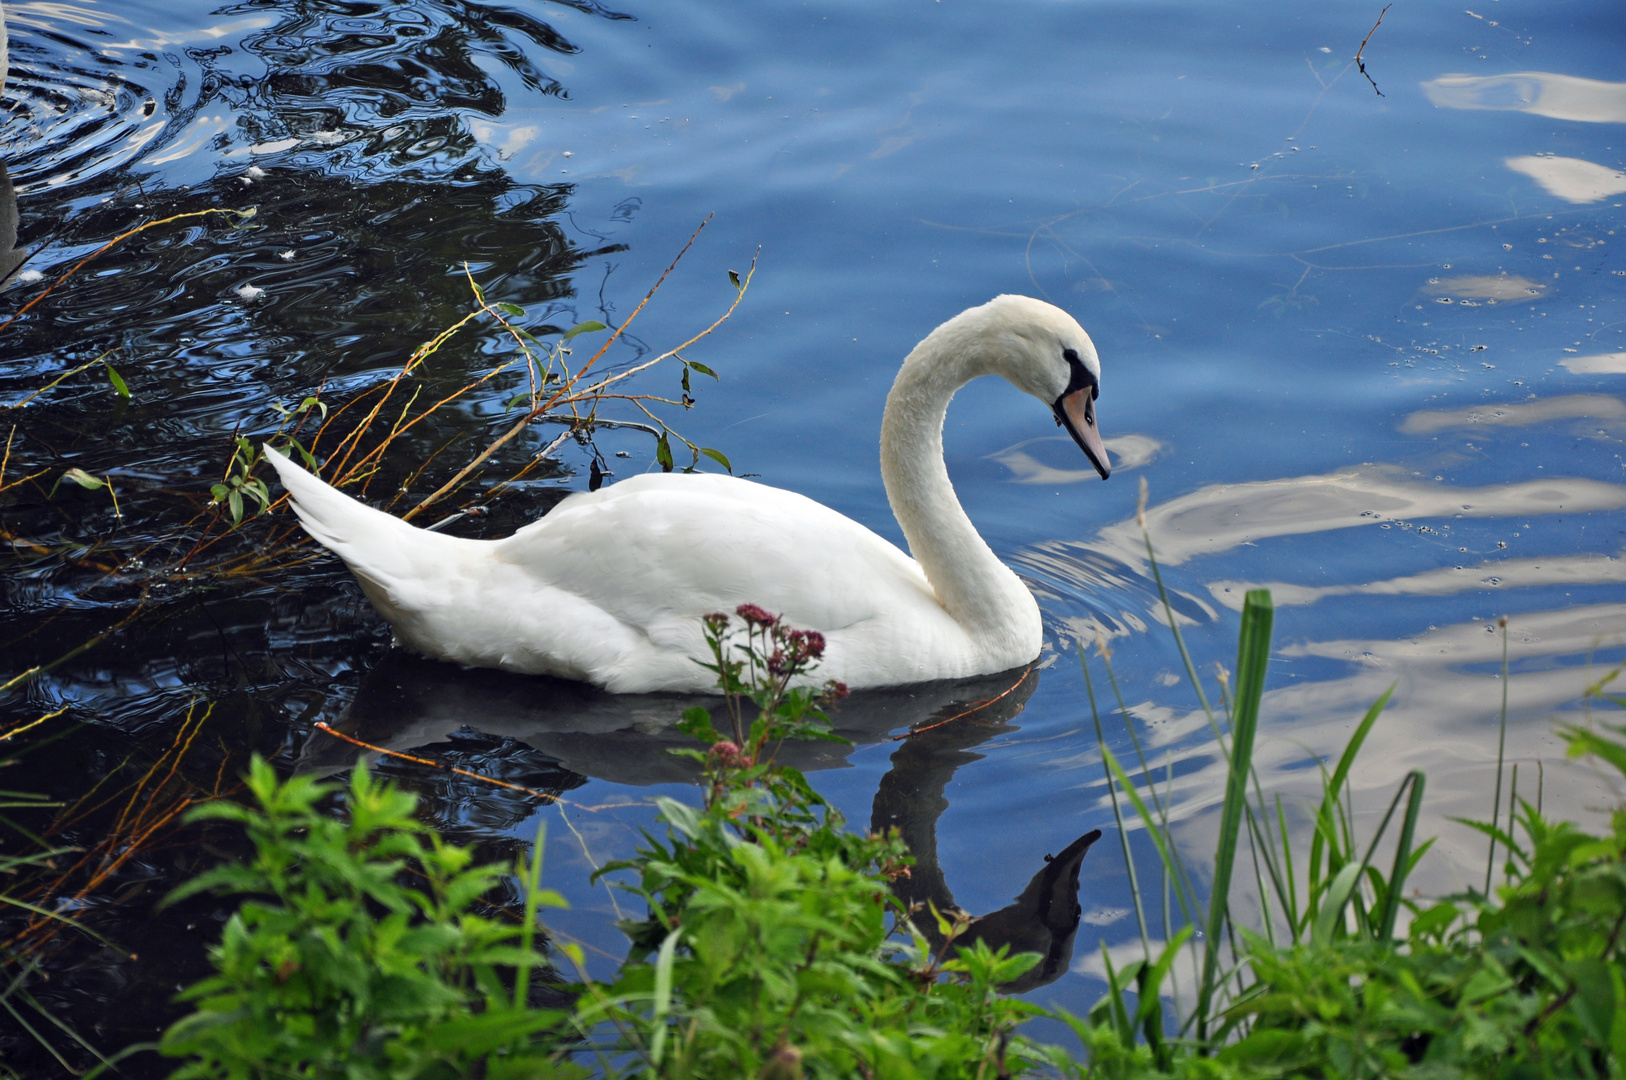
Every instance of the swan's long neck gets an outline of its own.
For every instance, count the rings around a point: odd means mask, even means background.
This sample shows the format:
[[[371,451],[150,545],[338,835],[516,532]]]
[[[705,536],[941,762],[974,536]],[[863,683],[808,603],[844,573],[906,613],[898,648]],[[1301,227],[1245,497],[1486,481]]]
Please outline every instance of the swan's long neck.
[[[1035,602],[1015,574],[998,560],[967,517],[956,496],[944,462],[942,436],[947,408],[956,391],[974,378],[996,371],[981,335],[952,333],[950,323],[925,340],[908,355],[888,396],[882,425],[881,471],[889,501],[916,561],[920,564],[945,610],[973,637],[985,639],[1021,635],[1038,616]]]

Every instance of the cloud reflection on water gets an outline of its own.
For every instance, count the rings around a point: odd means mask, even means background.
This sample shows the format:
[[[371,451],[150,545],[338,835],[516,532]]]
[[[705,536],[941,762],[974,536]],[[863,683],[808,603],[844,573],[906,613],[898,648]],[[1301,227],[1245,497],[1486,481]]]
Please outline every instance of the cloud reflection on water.
[[[1238,484],[1214,484],[1146,510],[1160,563],[1172,566],[1264,539],[1372,525],[1388,521],[1439,518],[1523,517],[1563,513],[1573,514],[1626,508],[1626,487],[1584,478],[1560,477],[1478,487],[1464,487],[1416,479],[1419,474],[1394,466],[1368,464],[1333,473]],[[1144,543],[1139,525],[1131,518],[1103,529],[1094,547],[1137,567],[1144,563]]]
[[[1475,590],[1606,584],[1626,584],[1626,559],[1609,555],[1585,554],[1581,555],[1511,559],[1458,567],[1442,567],[1416,574],[1366,583],[1317,587],[1302,586],[1284,582],[1256,583],[1226,580],[1212,582],[1207,586],[1215,601],[1234,610],[1241,610],[1246,590],[1253,588],[1270,588],[1276,607],[1309,605],[1327,597],[1353,595],[1382,596],[1444,596]]]
[[[1576,204],[1592,203],[1626,192],[1626,173],[1592,162],[1576,158],[1536,155],[1505,158],[1506,167],[1535,179],[1549,194]]]
[[[1482,76],[1447,74],[1421,84],[1424,93],[1436,106],[1468,110],[1520,111],[1561,120],[1606,123],[1626,123],[1626,83],[1601,81],[1548,72],[1520,72],[1500,75]]]
[[[1069,460],[1078,457],[1071,439],[1059,436],[1047,436],[1023,441],[990,455],[990,459],[996,461],[1010,469],[1016,483],[1049,485],[1074,483],[1097,479],[1099,475],[1094,468],[1066,468],[1049,465],[1036,459],[1030,448],[1037,445],[1050,444],[1068,449]],[[1114,474],[1141,467],[1153,461],[1163,448],[1163,443],[1147,435],[1130,434],[1105,440],[1104,444],[1109,453]]]
[[[1575,374],[1626,374],[1626,352],[1611,353],[1572,357],[1561,360],[1561,364]]]
[[[1393,685],[1394,694],[1351,775],[1359,834],[1370,837],[1398,783],[1414,768],[1427,774],[1427,794],[1419,836],[1439,836],[1438,858],[1426,861],[1413,884],[1432,896],[1460,888],[1483,872],[1485,851],[1478,836],[1451,822],[1453,818],[1488,819],[1502,684],[1497,672],[1503,643],[1494,623],[1469,621],[1393,640],[1352,639],[1305,642],[1280,647],[1273,662],[1278,686],[1265,694],[1254,761],[1263,791],[1281,794],[1303,828],[1305,810],[1319,798],[1321,777],[1310,761],[1332,759],[1341,751],[1363,712]],[[1593,825],[1596,813],[1609,803],[1608,789],[1579,765],[1564,761],[1564,746],[1555,733],[1554,713],[1574,701],[1599,673],[1581,666],[1592,651],[1626,641],[1626,604],[1603,604],[1521,614],[1509,627],[1507,762],[1521,764],[1520,795],[1534,800],[1538,763],[1542,763],[1544,810]],[[1225,761],[1213,751],[1205,716],[1144,703],[1131,709],[1146,726],[1149,756],[1161,767],[1167,753],[1174,760],[1176,817],[1183,853],[1204,862],[1213,850],[1226,775]],[[1333,679],[1280,683],[1298,664],[1314,660],[1348,660],[1351,672]]]
[[[1284,795],[1298,830],[1308,828],[1307,808],[1320,794],[1321,774],[1312,762],[1337,756],[1365,710],[1393,686],[1394,696],[1363,751],[1353,778],[1358,829],[1370,836],[1397,785],[1414,768],[1428,776],[1422,835],[1440,836],[1439,854],[1412,883],[1432,895],[1459,889],[1484,872],[1485,847],[1451,818],[1488,818],[1504,686],[1499,674],[1504,640],[1495,622],[1456,616],[1459,621],[1389,637],[1340,636],[1294,640],[1279,628],[1255,762],[1263,790]],[[1540,766],[1546,810],[1582,822],[1612,800],[1608,786],[1585,766],[1567,762],[1555,730],[1560,718],[1575,720],[1586,686],[1601,674],[1588,666],[1600,650],[1613,657],[1626,642],[1626,603],[1614,602],[1626,580],[1626,557],[1585,551],[1439,565],[1333,585],[1236,579],[1237,553],[1225,557],[1227,576],[1201,585],[1220,607],[1238,610],[1248,588],[1268,587],[1280,608],[1300,607],[1335,597],[1436,597],[1495,592],[1498,610],[1517,609],[1511,589],[1565,589],[1549,610],[1521,611],[1508,624],[1507,761],[1520,763],[1520,793],[1531,798]],[[1263,541],[1388,522],[1591,513],[1626,508],[1626,486],[1570,475],[1473,487],[1443,484],[1399,465],[1368,464],[1332,473],[1204,487],[1147,509],[1146,515],[1160,563],[1194,568],[1166,575],[1170,583],[1206,577],[1200,557],[1231,552]],[[1181,850],[1200,865],[1211,858],[1227,774],[1203,713],[1149,695],[1130,707],[1159,777],[1169,764]],[[1099,609],[1139,608],[1144,618],[1123,612],[1106,636],[1142,633],[1165,618],[1154,592],[1128,583],[1147,572],[1141,526],[1132,518],[1104,527],[1093,540],[1035,545],[1019,562],[1027,577],[1090,592]],[[1398,426],[1403,435],[1420,435],[1578,421],[1619,429],[1626,405],[1613,395],[1581,394],[1530,401],[1412,412]],[[1215,608],[1175,588],[1173,597],[1181,623],[1212,624]],[[1089,641],[1098,627],[1047,602],[1059,632]],[[1626,370],[1609,354],[1576,359],[1576,371]],[[1105,784],[1086,769],[1080,783],[1101,810],[1108,806]],[[1285,626],[1327,627],[1325,617],[1285,621]],[[1123,683],[1151,689],[1153,679]]]
[[[1475,405],[1453,410],[1422,410],[1409,414],[1398,429],[1405,434],[1430,434],[1444,430],[1482,425],[1491,426],[1520,427],[1566,419],[1578,419],[1616,421],[1626,418],[1626,403],[1609,395],[1567,395],[1528,402]]]

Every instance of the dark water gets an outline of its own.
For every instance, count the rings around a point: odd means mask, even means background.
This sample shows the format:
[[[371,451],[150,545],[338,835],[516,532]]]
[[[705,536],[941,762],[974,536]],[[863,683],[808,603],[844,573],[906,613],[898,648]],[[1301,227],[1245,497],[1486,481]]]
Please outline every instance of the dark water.
[[[1081,1011],[1099,994],[1100,945],[1139,952],[1074,646],[1107,636],[1133,721],[1174,778],[1183,844],[1200,864],[1223,780],[1152,587],[1133,511],[1142,477],[1163,570],[1199,666],[1231,662],[1241,593],[1269,584],[1280,606],[1260,762],[1266,787],[1303,797],[1366,706],[1393,683],[1398,690],[1357,771],[1357,810],[1375,816],[1407,769],[1426,768],[1440,859],[1422,885],[1443,892],[1480,872],[1484,849],[1445,819],[1488,811],[1501,683],[1497,616],[1510,616],[1509,747],[1528,777],[1542,760],[1549,806],[1584,815],[1611,797],[1589,773],[1560,764],[1553,717],[1574,717],[1592,666],[1620,660],[1625,620],[1626,262],[1617,253],[1626,185],[1625,25],[1613,4],[1486,0],[1483,9],[1397,4],[1364,49],[1371,82],[1350,64],[1381,4],[659,4],[399,2],[87,3],[6,3],[12,54],[0,136],[27,258],[0,300],[3,322],[84,257],[143,222],[207,208],[258,208],[249,222],[193,217],[125,239],[0,332],[0,404],[18,403],[56,377],[105,355],[130,386],[126,402],[94,366],[1,417],[12,449],[0,493],[4,564],[0,679],[51,662],[136,614],[110,637],[0,697],[5,729],[59,710],[4,783],[70,801],[97,780],[127,784],[173,743],[188,711],[214,707],[181,772],[202,790],[259,750],[286,768],[337,768],[351,757],[312,726],[319,721],[565,798],[556,804],[393,763],[443,828],[496,854],[520,849],[549,821],[548,879],[574,906],[550,920],[608,974],[621,954],[612,894],[587,882],[593,866],[628,853],[656,795],[690,791],[669,757],[671,702],[608,699],[556,684],[438,668],[401,655],[336,560],[259,560],[287,522],[258,523],[196,552],[234,435],[275,431],[274,403],[343,402],[392,378],[412,349],[469,310],[465,262],[492,298],[524,305],[531,329],[624,319],[708,213],[716,216],[608,360],[622,365],[684,341],[721,313],[759,246],[759,272],[734,318],[686,354],[720,374],[666,420],[762,481],[810,494],[900,543],[875,467],[881,404],[899,358],[940,320],[1003,291],[1061,303],[1091,331],[1104,362],[1101,422],[1120,469],[1103,485],[1032,401],[1000,384],[968,387],[949,414],[948,465],[972,520],[1039,594],[1049,630],[1043,670],[1000,708],[933,741],[882,738],[1004,687],[938,688],[856,702],[842,720],[858,747],[804,764],[857,825],[902,814],[956,901],[975,913],[1003,907],[1052,853],[1094,827],[1110,833],[1084,863],[1084,918],[1067,972],[1031,995]],[[194,979],[219,910],[151,913],[154,898],[215,855],[179,841],[127,862],[83,899],[100,931],[141,959],[61,949],[34,992],[107,1051],[155,1033],[176,984]],[[399,438],[371,490],[428,493],[501,431],[516,380],[497,380]],[[593,449],[570,441],[463,532],[500,536],[587,483]],[[456,338],[409,382],[429,402],[489,371],[507,347],[487,323]],[[636,430],[600,429],[595,451],[621,477],[654,466],[653,441]],[[545,426],[506,449],[467,495],[502,480],[561,430]],[[41,1076],[55,1067],[11,1030],[4,1053]],[[112,480],[121,517],[106,492],[53,482],[69,467]],[[675,398],[679,370],[661,367],[639,385]],[[107,814],[63,838],[91,847]]]

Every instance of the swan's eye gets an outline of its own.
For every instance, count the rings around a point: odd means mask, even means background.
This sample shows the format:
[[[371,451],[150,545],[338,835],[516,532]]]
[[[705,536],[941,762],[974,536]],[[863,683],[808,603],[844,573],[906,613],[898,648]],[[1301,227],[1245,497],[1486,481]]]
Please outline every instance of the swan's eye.
[[[1069,382],[1063,396],[1087,387],[1091,389],[1092,401],[1099,396],[1099,385],[1097,377],[1083,364],[1077,351],[1071,347],[1063,350],[1063,358],[1070,370]]]

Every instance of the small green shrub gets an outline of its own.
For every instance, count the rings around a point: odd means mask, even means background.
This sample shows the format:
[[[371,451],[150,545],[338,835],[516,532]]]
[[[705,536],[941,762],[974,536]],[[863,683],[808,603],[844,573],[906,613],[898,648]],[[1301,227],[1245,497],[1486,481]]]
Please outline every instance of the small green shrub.
[[[176,1078],[290,1077],[411,1080],[470,1076],[547,1078],[583,1075],[580,1069],[554,1057],[566,1011],[529,1008],[530,972],[546,963],[533,944],[533,917],[518,925],[477,914],[476,906],[504,874],[504,867],[473,865],[471,851],[448,844],[411,817],[416,798],[372,777],[359,764],[344,795],[344,815],[324,814],[318,804],[338,789],[300,776],[282,781],[257,757],[247,781],[255,806],[219,801],[194,810],[192,818],[233,821],[243,825],[256,850],[252,862],[220,866],[175,890],[169,901],[206,891],[243,897],[210,956],[217,973],[182,993],[197,1009],[164,1033],[160,1052],[189,1059]],[[561,898],[536,888],[540,850],[520,874],[529,885],[527,917],[539,906],[562,906]]]

